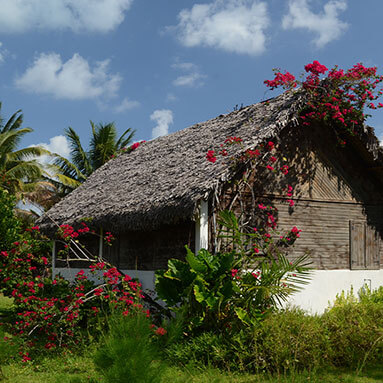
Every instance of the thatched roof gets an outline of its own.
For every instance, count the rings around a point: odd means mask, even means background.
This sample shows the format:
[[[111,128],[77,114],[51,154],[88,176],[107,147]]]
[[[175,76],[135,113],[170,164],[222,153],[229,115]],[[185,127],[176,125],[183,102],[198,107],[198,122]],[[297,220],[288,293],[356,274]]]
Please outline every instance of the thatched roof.
[[[253,147],[266,139],[277,137],[282,129],[289,124],[297,124],[297,114],[304,101],[302,92],[285,93],[271,100],[252,105],[230,113],[145,143],[133,152],[121,155],[107,163],[91,175],[86,182],[53,207],[38,221],[43,230],[50,230],[54,228],[53,221],[59,224],[65,223],[72,224],[84,217],[93,217],[93,224],[118,232],[125,230],[153,229],[161,225],[194,218],[199,199],[206,198],[219,183],[230,177],[228,166],[218,160],[214,165],[206,160],[207,151],[217,146],[230,136],[237,136],[243,138],[245,146]],[[366,132],[366,145],[370,145],[375,157],[379,156],[383,164],[383,151],[378,150],[377,140],[371,140],[371,132]]]

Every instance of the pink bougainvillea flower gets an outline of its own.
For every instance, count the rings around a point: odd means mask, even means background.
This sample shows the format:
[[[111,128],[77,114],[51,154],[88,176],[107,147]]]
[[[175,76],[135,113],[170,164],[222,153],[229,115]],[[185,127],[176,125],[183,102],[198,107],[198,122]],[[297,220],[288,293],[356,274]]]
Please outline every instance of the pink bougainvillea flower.
[[[213,150],[209,150],[206,155],[207,162],[208,161],[214,163],[215,163],[217,159],[215,155],[215,151]]]
[[[328,69],[327,67],[321,64],[316,60],[314,60],[313,63],[309,64],[308,64],[304,67],[306,71],[306,72],[310,72],[314,74],[315,75],[324,74]]]
[[[131,150],[135,150],[136,149],[140,146],[140,142],[135,142],[137,143],[132,144],[130,148]]]

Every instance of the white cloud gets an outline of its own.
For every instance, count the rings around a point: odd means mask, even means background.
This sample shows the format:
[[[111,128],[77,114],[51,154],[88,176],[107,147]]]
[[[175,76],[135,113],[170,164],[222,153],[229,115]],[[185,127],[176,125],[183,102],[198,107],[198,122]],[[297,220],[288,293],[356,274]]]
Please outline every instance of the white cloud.
[[[150,118],[151,120],[156,122],[157,126],[152,129],[152,139],[156,138],[160,136],[167,135],[169,131],[169,127],[173,122],[173,113],[171,110],[163,109],[161,110],[156,110],[151,114]]]
[[[309,0],[290,0],[289,5],[289,13],[283,17],[282,25],[284,29],[292,29],[303,28],[317,34],[317,38],[313,40],[314,44],[319,48],[324,46],[331,41],[339,38],[343,34],[349,25],[338,18],[338,14],[342,11],[346,10],[347,6],[346,0],[331,0],[324,5],[324,12],[317,14],[313,13],[309,8]]]
[[[119,74],[112,74],[108,73],[109,60],[97,62],[92,69],[87,60],[76,53],[72,58],[65,62],[63,62],[60,55],[55,53],[42,54],[36,58],[32,66],[29,67],[22,76],[18,77],[15,81],[16,86],[23,91],[31,93],[52,95],[58,99],[68,99],[73,100],[103,98],[115,97],[120,86],[121,78]]]
[[[172,82],[176,86],[190,86],[190,87],[203,85],[202,79],[206,77],[206,76],[196,72],[194,72],[189,74],[180,76]]]
[[[178,86],[198,87],[203,85],[203,79],[206,78],[206,75],[201,74],[196,65],[192,63],[188,62],[177,62],[171,66],[172,68],[180,70],[187,73],[183,75],[179,76],[173,81],[173,85]]]
[[[178,14],[179,23],[175,28],[170,27],[169,29],[175,29],[179,39],[182,44],[188,47],[194,47],[199,46],[212,47],[230,52],[253,55],[261,54],[265,49],[266,38],[265,31],[270,23],[267,11],[267,6],[266,2],[255,0],[217,0],[208,4],[196,4],[190,9],[184,9]]]
[[[127,97],[123,99],[121,103],[114,108],[114,109],[117,113],[121,113],[126,111],[129,110],[136,108],[140,106],[140,103],[137,101],[129,100]]]
[[[132,4],[133,0],[0,0],[0,32],[7,33],[19,33],[34,29],[61,30],[100,32],[104,33],[114,29],[123,22],[125,14]]]
[[[50,138],[49,143],[41,143],[37,145],[31,145],[34,146],[39,146],[44,148],[48,150],[53,153],[55,153],[61,155],[61,156],[69,159],[70,155],[70,146],[68,140],[65,136],[61,135],[60,135]],[[40,157],[37,158],[40,162],[45,164],[50,162],[52,159],[48,156],[44,155]]]

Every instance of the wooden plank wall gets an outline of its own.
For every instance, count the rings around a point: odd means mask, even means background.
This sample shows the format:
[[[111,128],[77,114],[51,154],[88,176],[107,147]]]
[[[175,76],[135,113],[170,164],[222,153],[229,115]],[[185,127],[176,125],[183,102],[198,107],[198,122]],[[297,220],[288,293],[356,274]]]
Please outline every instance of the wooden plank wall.
[[[291,253],[291,257],[298,256],[308,252],[315,268],[320,269],[350,269],[350,220],[363,222],[367,223],[382,233],[383,228],[378,218],[383,216],[383,208],[376,206],[363,206],[362,204],[319,201],[301,200],[296,203],[293,209],[289,208],[288,204],[280,200],[276,200],[274,205],[278,208],[278,216],[279,228],[282,230],[288,230],[295,226],[302,230],[301,236],[295,243],[293,251]],[[383,265],[383,238],[380,239],[380,253],[381,265]]]
[[[248,181],[257,200],[254,205],[250,190],[242,190],[241,195],[246,209],[256,210],[258,203],[270,204],[278,209],[278,220],[281,230],[288,230],[295,226],[302,230],[301,238],[296,241],[295,249],[291,254],[292,258],[309,251],[314,267],[320,269],[350,269],[350,221],[365,222],[377,232],[379,237],[380,268],[383,268],[383,186],[382,179],[370,170],[371,160],[367,160],[350,144],[343,149],[336,146],[336,138],[330,130],[317,127],[317,129],[289,131],[287,135],[281,137],[277,153],[279,161],[272,165],[278,170],[284,163],[290,166],[289,173],[286,178],[278,171],[271,173],[263,168],[256,169]],[[221,197],[221,209],[227,208],[236,193],[236,185],[232,183],[226,187]],[[286,200],[286,185],[293,185],[295,206],[290,208]],[[241,207],[236,203],[232,209],[238,213]],[[212,234],[215,233],[211,222]],[[281,156],[286,157],[282,162]]]

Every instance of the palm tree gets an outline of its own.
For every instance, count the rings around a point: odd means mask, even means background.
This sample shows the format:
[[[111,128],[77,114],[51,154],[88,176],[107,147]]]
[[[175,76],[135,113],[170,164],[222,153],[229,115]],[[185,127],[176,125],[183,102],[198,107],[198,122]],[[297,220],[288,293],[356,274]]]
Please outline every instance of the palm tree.
[[[51,153],[46,149],[36,146],[20,149],[18,147],[21,140],[24,135],[33,131],[31,128],[25,128],[21,127],[23,120],[23,115],[19,109],[4,125],[4,119],[0,117],[0,187],[7,190],[19,198],[24,193],[33,190],[37,183],[41,181],[45,174],[44,166],[36,159],[42,155],[50,155]],[[1,110],[1,101],[0,103],[0,112]]]
[[[117,131],[114,123],[102,124],[103,123],[95,124],[91,121],[92,134],[89,145],[89,151],[85,151],[78,135],[73,128],[69,127],[65,130],[65,135],[69,140],[71,148],[70,162],[68,159],[58,156],[55,162],[55,166],[59,169],[63,177],[67,177],[65,185],[62,186],[61,190],[63,194],[67,194],[81,183],[97,169],[104,164],[130,144],[136,131],[129,128],[117,139]],[[74,182],[71,186],[68,182],[71,178]]]

